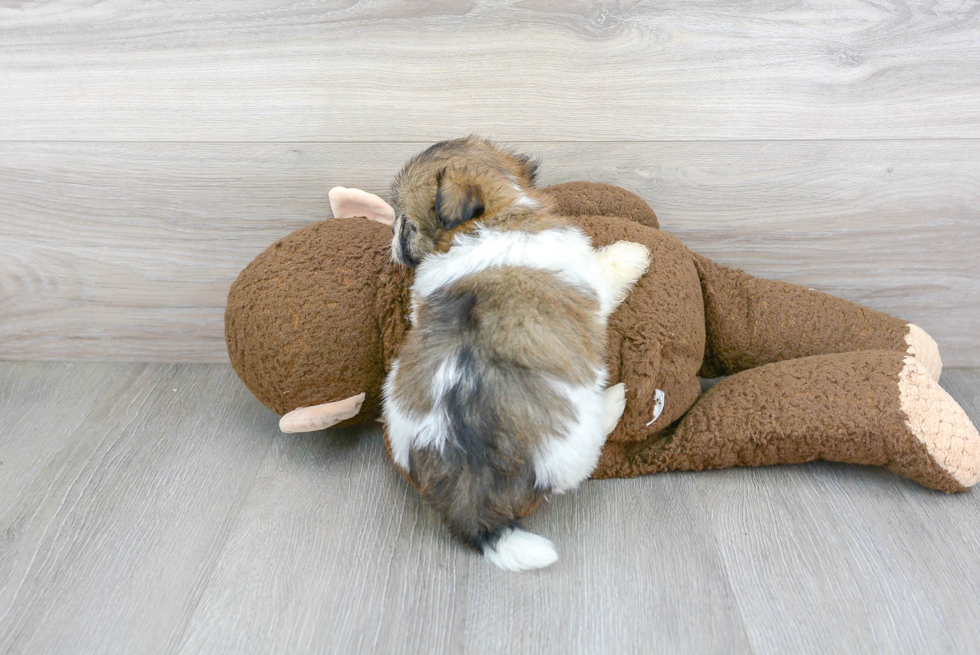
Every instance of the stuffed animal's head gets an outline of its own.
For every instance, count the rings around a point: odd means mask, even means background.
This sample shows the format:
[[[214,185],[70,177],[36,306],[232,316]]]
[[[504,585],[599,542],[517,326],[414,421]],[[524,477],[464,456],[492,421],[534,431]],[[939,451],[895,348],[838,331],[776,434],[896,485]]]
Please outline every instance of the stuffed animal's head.
[[[388,245],[394,212],[383,199],[360,190],[337,187],[329,193],[335,218],[308,225],[274,243],[245,268],[230,289],[225,316],[227,349],[233,366],[251,392],[274,412],[285,415],[280,423],[283,431],[296,432],[369,421],[380,414],[380,391],[390,353],[405,328],[404,308],[411,282],[411,271],[391,263]]]

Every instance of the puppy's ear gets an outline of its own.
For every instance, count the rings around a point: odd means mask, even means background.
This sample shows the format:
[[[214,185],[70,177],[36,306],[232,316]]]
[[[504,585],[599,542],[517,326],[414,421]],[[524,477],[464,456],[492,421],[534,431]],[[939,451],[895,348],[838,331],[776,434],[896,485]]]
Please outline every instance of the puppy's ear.
[[[475,182],[469,181],[465,171],[449,171],[443,170],[437,176],[437,188],[435,204],[435,212],[440,225],[444,230],[450,230],[470,220],[481,216],[484,211],[484,200],[482,191]]]
[[[535,184],[540,162],[527,155],[516,155],[516,159],[522,167],[523,173],[529,184],[533,186]]]

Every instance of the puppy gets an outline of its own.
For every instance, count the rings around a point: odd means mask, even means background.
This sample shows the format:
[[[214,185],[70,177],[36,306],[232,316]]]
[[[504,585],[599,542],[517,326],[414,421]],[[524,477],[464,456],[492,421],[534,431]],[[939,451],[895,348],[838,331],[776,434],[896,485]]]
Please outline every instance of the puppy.
[[[484,140],[470,137],[436,144],[409,161],[393,183],[393,195],[400,210],[393,227],[392,254],[397,263],[418,267],[412,288],[411,329],[383,387],[383,411],[393,457],[425,497],[441,513],[453,532],[503,569],[521,570],[545,567],[558,559],[551,541],[523,530],[519,521],[549,495],[574,489],[593,472],[606,437],[614,429],[626,405],[622,383],[606,389],[606,320],[649,265],[649,251],[642,245],[623,241],[595,251],[583,232],[549,213],[549,198],[533,188],[536,164],[527,157],[511,154]]]

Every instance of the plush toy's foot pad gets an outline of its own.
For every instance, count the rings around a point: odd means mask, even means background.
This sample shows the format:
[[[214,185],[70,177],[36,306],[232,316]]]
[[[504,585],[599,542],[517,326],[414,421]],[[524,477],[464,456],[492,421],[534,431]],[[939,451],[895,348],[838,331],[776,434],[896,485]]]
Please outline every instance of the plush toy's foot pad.
[[[942,371],[942,363],[937,343],[932,337],[921,328],[909,322],[905,340],[908,345],[907,354],[914,357],[923,364],[935,381],[939,381]]]
[[[932,460],[964,488],[968,488],[980,481],[980,434],[962,408],[935,380],[927,365],[916,357],[906,357],[899,379],[899,388],[901,407],[906,416],[906,425],[913,436],[923,444]]]

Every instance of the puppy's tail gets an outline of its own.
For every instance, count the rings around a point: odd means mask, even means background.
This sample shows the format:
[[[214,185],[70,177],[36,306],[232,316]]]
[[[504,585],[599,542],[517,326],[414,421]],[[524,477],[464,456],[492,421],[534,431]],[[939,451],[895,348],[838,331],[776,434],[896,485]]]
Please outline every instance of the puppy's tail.
[[[552,542],[545,538],[526,531],[517,524],[495,530],[481,540],[480,548],[488,561],[503,569],[513,571],[522,571],[543,568],[552,564],[559,558]]]

